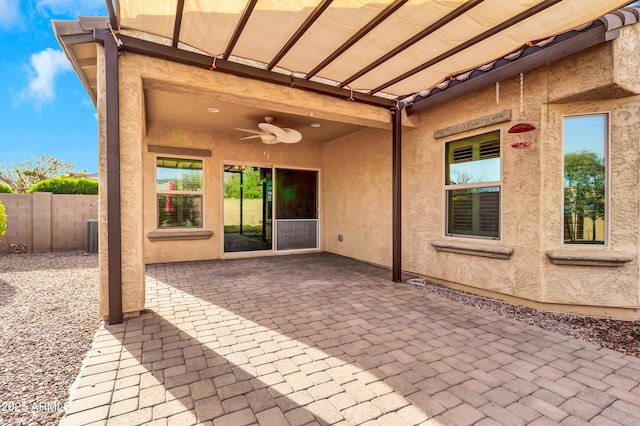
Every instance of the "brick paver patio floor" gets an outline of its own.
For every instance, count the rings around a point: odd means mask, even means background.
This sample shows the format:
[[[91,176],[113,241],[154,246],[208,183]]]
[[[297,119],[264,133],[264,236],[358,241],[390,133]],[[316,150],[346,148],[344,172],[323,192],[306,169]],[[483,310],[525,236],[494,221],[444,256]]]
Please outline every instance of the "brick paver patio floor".
[[[418,289],[391,282],[389,270],[323,252],[319,254],[151,265],[147,267],[147,311],[142,316],[125,320],[124,324],[102,327],[97,334],[74,391],[69,412],[60,424],[66,426],[80,424],[133,424],[294,425],[330,424],[351,425],[388,425],[555,424],[640,425],[640,359],[603,348],[444,299]]]

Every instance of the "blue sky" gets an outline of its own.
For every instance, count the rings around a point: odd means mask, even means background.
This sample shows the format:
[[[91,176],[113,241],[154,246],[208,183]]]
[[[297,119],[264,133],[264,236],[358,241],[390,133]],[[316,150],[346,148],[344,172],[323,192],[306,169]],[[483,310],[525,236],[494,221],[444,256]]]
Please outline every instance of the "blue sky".
[[[2,52],[0,59],[0,97],[4,100],[0,104],[0,162],[8,166],[26,159],[49,155],[75,165],[76,171],[85,169],[90,173],[97,172],[97,126],[96,111],[87,94],[56,41],[50,21],[54,19],[75,19],[79,16],[107,16],[104,0],[0,0],[0,45]]]

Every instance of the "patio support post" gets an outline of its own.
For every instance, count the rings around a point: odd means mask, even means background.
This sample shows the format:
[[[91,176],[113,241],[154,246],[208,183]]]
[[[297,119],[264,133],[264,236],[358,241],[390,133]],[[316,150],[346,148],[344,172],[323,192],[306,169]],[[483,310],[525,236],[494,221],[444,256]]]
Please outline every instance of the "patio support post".
[[[112,34],[107,30],[95,29],[94,38],[104,46],[105,54],[106,114],[107,181],[108,263],[109,324],[118,324],[123,322],[122,303],[122,272],[121,244],[120,175],[120,147],[119,118],[118,48]]]
[[[400,106],[391,108],[392,128],[392,205],[392,237],[393,243],[392,278],[394,282],[401,282],[402,270],[401,263],[401,140],[402,133],[401,131],[402,111]]]

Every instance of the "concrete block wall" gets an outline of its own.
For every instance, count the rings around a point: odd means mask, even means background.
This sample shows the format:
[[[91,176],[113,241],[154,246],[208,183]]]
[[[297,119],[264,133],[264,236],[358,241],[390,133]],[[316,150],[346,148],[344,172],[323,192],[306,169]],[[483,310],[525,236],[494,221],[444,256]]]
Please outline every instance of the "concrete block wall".
[[[0,201],[4,204],[7,217],[7,228],[5,236],[0,241],[0,253],[7,253],[11,244],[26,244],[28,252],[36,253],[41,252],[73,250],[86,250],[86,224],[88,219],[98,219],[97,195],[56,194],[46,193],[22,194],[8,194],[0,193]]]
[[[51,235],[51,246],[52,251],[60,251],[69,250],[86,249],[86,235],[87,219],[98,219],[97,195],[82,195],[61,194],[52,196]]]
[[[0,201],[3,203],[7,217],[7,226],[5,235],[0,240],[0,253],[7,253],[10,244],[26,244],[28,249],[32,250],[33,220],[32,210],[33,210],[32,196],[28,194],[10,194],[0,193]]]

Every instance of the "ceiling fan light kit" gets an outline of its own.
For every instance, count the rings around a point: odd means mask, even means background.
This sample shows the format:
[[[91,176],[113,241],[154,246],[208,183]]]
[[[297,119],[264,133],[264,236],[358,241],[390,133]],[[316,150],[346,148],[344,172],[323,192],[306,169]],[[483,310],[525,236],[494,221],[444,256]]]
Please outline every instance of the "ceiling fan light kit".
[[[253,136],[248,136],[240,139],[243,140],[255,138],[260,138],[263,143],[268,144],[286,143],[291,144],[299,142],[302,140],[302,134],[297,130],[289,128],[281,128],[273,124],[273,117],[268,117],[268,116],[264,118],[265,122],[257,124],[260,130],[237,128],[235,129],[238,130],[253,134]]]

